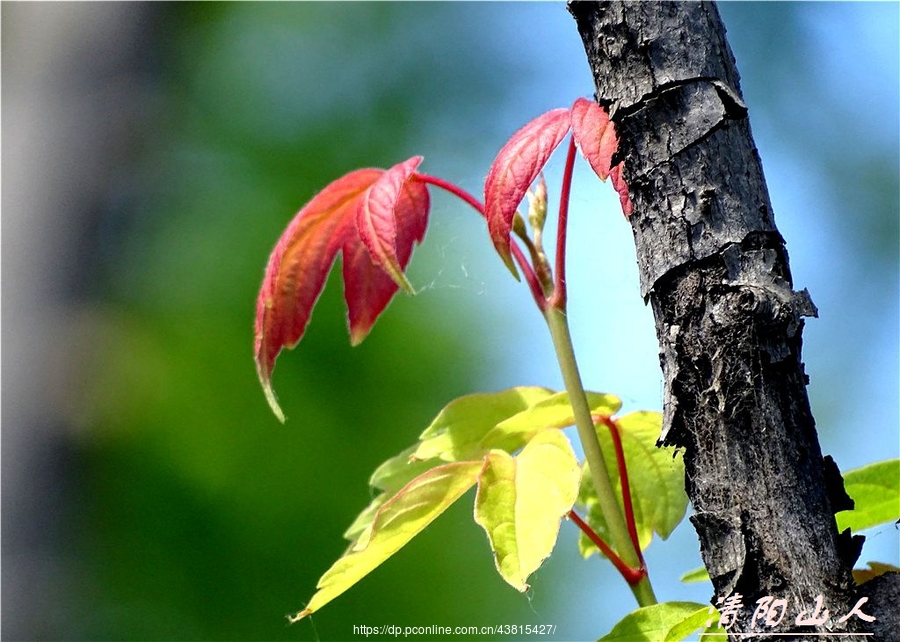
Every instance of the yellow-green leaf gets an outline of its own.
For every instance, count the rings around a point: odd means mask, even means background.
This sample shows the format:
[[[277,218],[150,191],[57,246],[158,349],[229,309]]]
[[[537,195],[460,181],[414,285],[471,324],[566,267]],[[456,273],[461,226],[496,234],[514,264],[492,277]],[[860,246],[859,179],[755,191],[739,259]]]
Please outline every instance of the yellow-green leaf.
[[[847,494],[854,500],[855,506],[853,510],[839,512],[836,516],[839,531],[849,528],[855,532],[900,519],[900,458],[871,464],[848,472],[843,475]]]
[[[601,638],[598,642],[678,642],[687,638],[700,629],[717,630],[718,613],[711,606],[688,602],[667,602],[637,609],[618,622],[609,634]]]
[[[413,462],[412,458],[417,446],[413,445],[397,455],[387,460],[378,466],[370,478],[369,484],[372,489],[395,492],[417,476],[435,464],[422,461]]]
[[[680,581],[684,583],[694,583],[706,581],[711,581],[707,569],[702,566],[698,568],[687,572],[681,576]]]
[[[358,516],[354,520],[351,524],[345,531],[343,535],[344,539],[348,540],[355,543],[363,533],[369,528],[373,521],[377,512],[385,502],[394,495],[391,493],[383,492],[376,496]]]
[[[317,586],[318,590],[304,609],[290,619],[294,622],[318,610],[351,587],[395,553],[475,484],[484,463],[479,461],[450,463],[433,468],[414,479],[378,509],[370,526],[360,536],[345,556],[341,557],[320,579]]]
[[[482,438],[498,424],[554,394],[550,389],[536,387],[519,387],[493,393],[467,395],[450,402],[420,436],[420,443],[413,455],[415,459],[426,459],[439,458],[445,461],[479,460],[488,452],[480,444]]]
[[[575,424],[575,420],[567,392],[560,392],[541,400],[528,408],[498,423],[481,441],[481,446],[486,450],[496,448],[511,453],[519,449],[537,432],[546,428],[561,428]],[[586,395],[592,413],[607,416],[611,416],[621,408],[621,400],[613,395],[590,392]]]
[[[577,497],[581,472],[577,459],[567,438],[558,430],[545,430],[534,436],[516,458],[501,450],[491,451],[479,480],[475,506],[475,520],[485,529],[495,556],[496,567],[502,578],[519,591],[528,590],[527,579],[550,554],[556,542],[562,517],[570,510]]]
[[[511,453],[521,449],[534,434],[547,427],[565,427],[574,421],[567,393],[556,393],[545,388],[531,387],[518,387],[495,393],[469,395],[450,402],[438,415],[420,437],[421,441],[381,464],[370,478],[370,486],[376,493],[375,497],[344,534],[345,539],[354,540],[369,526],[378,508],[387,501],[408,482],[429,469],[449,461],[480,460],[492,449],[501,449]],[[607,416],[617,411],[621,404],[620,400],[612,395],[587,393],[592,412]]]
[[[662,416],[656,412],[641,411],[627,414],[615,420],[619,428],[629,481],[638,539],[642,550],[648,546],[655,531],[664,540],[684,518],[688,502],[684,487],[684,468],[681,454],[667,448],[657,448],[656,443],[661,430]],[[590,476],[585,474],[578,503],[587,508],[587,521],[600,536],[608,540],[606,523],[600,510],[592,484],[588,483]],[[597,428],[603,454],[621,505],[621,486],[613,441],[608,427],[601,424]],[[589,539],[583,535],[579,538],[579,546],[584,557],[599,551]]]
[[[417,446],[412,446],[381,464],[372,475],[369,483],[371,488],[377,493],[369,504],[357,517],[343,535],[346,540],[355,541],[365,529],[371,524],[378,509],[408,483],[428,470],[445,463],[436,459],[420,461],[410,459]]]

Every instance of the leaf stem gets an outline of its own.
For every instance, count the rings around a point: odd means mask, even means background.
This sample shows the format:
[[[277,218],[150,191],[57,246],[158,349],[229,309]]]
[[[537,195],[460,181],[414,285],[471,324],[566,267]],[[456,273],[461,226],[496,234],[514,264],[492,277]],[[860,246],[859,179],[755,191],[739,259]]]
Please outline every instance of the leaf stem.
[[[626,464],[618,425],[613,419],[607,416],[601,416],[600,421],[609,428],[615,452],[621,487],[625,519],[634,548],[642,565],[645,565],[637,533]]]
[[[570,510],[567,517],[573,521],[579,528],[599,549],[610,561],[616,568],[631,587],[641,580],[640,579],[646,575],[646,567],[633,568],[624,563],[612,548],[595,532],[574,510]]]
[[[422,182],[436,186],[450,193],[464,201],[480,213],[482,217],[486,217],[484,205],[468,192],[456,185],[438,177],[418,172],[414,172],[414,177]]]
[[[524,275],[534,300],[539,309],[543,312],[547,306],[547,299],[543,292],[543,289],[538,278],[521,249],[516,242],[511,240],[511,253]],[[442,189],[459,198],[471,206],[484,218],[486,217],[484,204],[479,201],[469,193],[456,185],[438,177],[417,172],[413,176],[423,182]]]
[[[631,568],[644,568],[640,558],[636,552],[621,508],[618,502],[601,449],[577,365],[565,310],[557,306],[549,305],[544,313],[550,332],[575,419],[578,433],[595,488],[601,510],[607,523],[613,546],[624,563]],[[646,572],[639,581],[630,587],[639,605],[646,606],[658,603]]]

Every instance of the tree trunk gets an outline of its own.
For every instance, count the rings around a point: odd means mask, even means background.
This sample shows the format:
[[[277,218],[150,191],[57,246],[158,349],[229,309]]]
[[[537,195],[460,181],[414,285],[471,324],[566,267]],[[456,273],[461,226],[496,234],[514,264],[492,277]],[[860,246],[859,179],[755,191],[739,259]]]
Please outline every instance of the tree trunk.
[[[784,242],[775,225],[758,155],[754,146],[734,62],[717,9],[710,3],[570,2],[596,82],[598,102],[608,107],[619,131],[619,151],[634,207],[632,221],[643,296],[653,307],[665,383],[663,443],[684,448],[686,488],[694,508],[693,521],[715,591],[713,602],[723,611],[723,598],[740,598],[741,605],[730,631],[772,633],[879,631],[855,615],[840,623],[867,591],[857,591],[850,573],[863,539],[837,534],[834,512],[851,507],[836,466],[821,454],[806,391],[807,380],[801,359],[802,318],[817,313],[806,291],[794,292]],[[769,626],[756,601],[769,596],[787,601],[783,619]],[[822,615],[827,607],[831,616],[822,623],[803,626],[797,617]],[[874,599],[860,608],[867,615],[882,614]],[[816,612],[817,596],[824,606]],[[776,620],[780,609],[769,612]]]

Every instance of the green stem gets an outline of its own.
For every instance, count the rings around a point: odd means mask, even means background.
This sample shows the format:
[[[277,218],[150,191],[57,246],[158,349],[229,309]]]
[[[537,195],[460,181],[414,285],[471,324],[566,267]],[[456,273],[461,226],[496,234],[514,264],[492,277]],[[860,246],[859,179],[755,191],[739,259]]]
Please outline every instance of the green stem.
[[[617,500],[596,432],[576,361],[565,310],[553,305],[546,307],[545,316],[553,342],[560,368],[573,410],[578,433],[592,477],[601,510],[606,521],[612,543],[618,555],[631,568],[642,569],[643,565],[632,543],[622,510]],[[645,571],[643,578],[630,587],[639,605],[646,606],[657,603],[649,578]]]

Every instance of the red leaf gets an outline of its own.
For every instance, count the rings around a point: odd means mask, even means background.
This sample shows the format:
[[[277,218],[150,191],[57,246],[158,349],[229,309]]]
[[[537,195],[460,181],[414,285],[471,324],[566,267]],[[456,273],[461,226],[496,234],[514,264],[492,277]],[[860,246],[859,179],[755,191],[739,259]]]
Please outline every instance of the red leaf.
[[[571,109],[571,118],[574,137],[583,155],[600,179],[605,181],[610,174],[611,166],[611,159],[618,146],[614,125],[610,120],[605,109],[594,101],[583,98],[577,98]]]
[[[404,274],[398,258],[397,231],[399,225],[407,224],[407,215],[398,216],[395,211],[400,202],[404,187],[422,160],[422,156],[416,156],[391,168],[379,177],[360,200],[356,221],[359,236],[374,261],[384,269],[397,285],[409,293],[415,292]],[[427,193],[422,186],[425,197],[424,212],[427,218]],[[418,212],[411,212],[411,216],[415,217]]]
[[[485,184],[485,212],[491,238],[499,254],[514,275],[518,277],[510,252],[510,236],[513,220],[518,206],[530,186],[570,128],[570,109],[559,108],[549,111],[531,121],[514,134],[499,152],[490,169]]]
[[[615,190],[619,195],[620,202],[626,219],[633,213],[633,205],[630,199],[628,187],[622,176],[624,165],[624,160],[616,166],[610,169],[610,175],[612,183]]]
[[[271,376],[277,356],[283,348],[292,348],[303,336],[312,311],[339,250],[343,252],[343,274],[351,340],[354,345],[362,341],[398,289],[398,285],[372,257],[357,232],[357,215],[362,201],[368,198],[368,192],[387,172],[379,169],[361,169],[350,173],[332,182],[301,209],[285,230],[271,254],[257,301],[254,348],[257,371],[267,399],[277,417],[283,422],[284,418],[271,386]],[[415,242],[421,241],[426,227],[429,201],[426,186],[408,177],[400,182],[395,198],[394,258],[401,270],[407,265]],[[411,159],[402,165],[417,165],[419,160]]]
[[[388,170],[370,189],[370,194],[382,185],[382,179],[387,178],[391,183],[393,230],[394,234],[393,253],[393,267],[389,268],[373,254],[368,245],[358,239],[353,243],[345,243],[343,250],[343,272],[345,300],[347,304],[351,345],[357,345],[363,341],[380,315],[396,293],[401,283],[411,292],[412,288],[403,273],[410,260],[414,244],[419,243],[423,240],[427,225],[430,200],[426,185],[411,177],[415,168],[421,161],[421,157],[414,157]],[[397,181],[398,176],[404,176],[403,181]],[[360,211],[364,208],[360,202]]]
[[[348,237],[355,236],[354,220],[359,198],[384,171],[375,169],[363,169],[348,174],[331,183],[304,206],[287,227],[277,243],[270,257],[257,303],[255,330],[255,357],[258,374],[271,407],[280,420],[284,422],[284,416],[278,405],[271,387],[271,376],[277,356],[283,347],[291,348],[300,340],[308,323],[312,309],[324,286],[325,280],[337,253]]]

